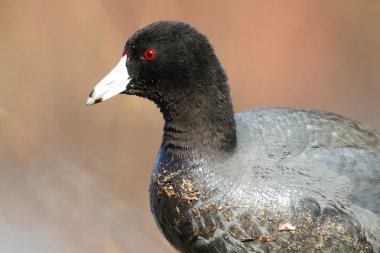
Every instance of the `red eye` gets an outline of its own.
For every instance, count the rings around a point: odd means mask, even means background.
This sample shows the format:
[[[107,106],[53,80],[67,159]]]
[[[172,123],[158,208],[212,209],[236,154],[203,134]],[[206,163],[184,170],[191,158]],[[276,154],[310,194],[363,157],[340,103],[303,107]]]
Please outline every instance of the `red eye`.
[[[156,56],[156,52],[154,50],[150,49],[149,49],[145,51],[143,56],[144,56],[145,59],[149,60],[153,60]]]

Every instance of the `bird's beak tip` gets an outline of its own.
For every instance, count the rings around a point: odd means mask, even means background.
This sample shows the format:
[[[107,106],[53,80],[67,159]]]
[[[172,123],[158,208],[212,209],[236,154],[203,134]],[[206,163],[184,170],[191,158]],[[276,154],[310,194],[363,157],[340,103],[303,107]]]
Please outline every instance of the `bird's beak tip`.
[[[91,97],[88,97],[85,103],[88,107],[89,106],[95,104],[95,99]]]

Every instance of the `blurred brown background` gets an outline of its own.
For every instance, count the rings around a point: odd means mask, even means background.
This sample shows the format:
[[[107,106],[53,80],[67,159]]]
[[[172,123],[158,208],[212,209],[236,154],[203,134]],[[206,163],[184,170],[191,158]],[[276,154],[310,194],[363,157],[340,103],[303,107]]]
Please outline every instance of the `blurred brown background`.
[[[84,101],[95,84],[117,63],[126,40],[138,28],[158,20],[182,20],[190,23],[209,36],[229,76],[235,110],[242,111],[258,107],[289,106],[316,108],[335,112],[366,123],[380,130],[380,1],[343,0],[339,1],[199,1],[148,1],[64,0],[60,1],[32,0],[17,1],[0,0],[0,253],[65,253],[174,252],[161,236],[150,213],[148,191],[151,170],[161,139],[163,119],[152,102],[134,97],[119,96],[94,107],[85,107]]]

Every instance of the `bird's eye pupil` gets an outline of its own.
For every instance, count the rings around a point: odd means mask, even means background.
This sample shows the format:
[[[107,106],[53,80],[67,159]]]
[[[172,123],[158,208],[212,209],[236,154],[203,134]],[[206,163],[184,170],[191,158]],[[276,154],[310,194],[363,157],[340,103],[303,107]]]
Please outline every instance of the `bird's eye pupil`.
[[[156,56],[156,52],[154,50],[150,49],[149,49],[145,51],[143,56],[144,56],[145,59],[149,60],[153,60]]]

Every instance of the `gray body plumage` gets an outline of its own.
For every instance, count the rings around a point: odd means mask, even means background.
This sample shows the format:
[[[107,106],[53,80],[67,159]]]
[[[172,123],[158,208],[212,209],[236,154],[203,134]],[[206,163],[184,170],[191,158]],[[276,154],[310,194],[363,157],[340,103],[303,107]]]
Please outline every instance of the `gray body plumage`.
[[[380,244],[380,135],[363,124],[330,113],[308,110],[278,108],[257,110],[235,114],[237,138],[238,145],[233,153],[226,155],[215,154],[207,157],[195,154],[196,159],[188,159],[161,148],[155,167],[151,187],[151,200],[152,210],[163,233],[172,244],[183,252],[379,252]]]

